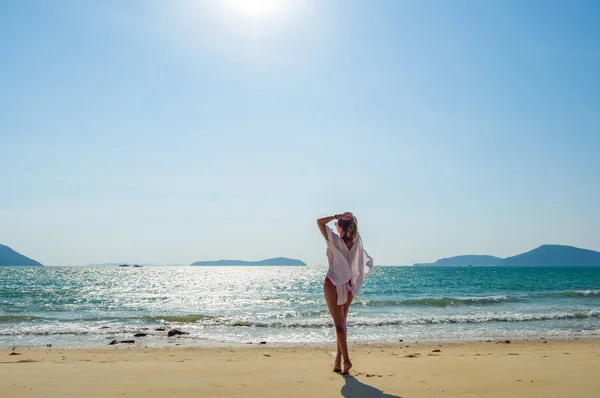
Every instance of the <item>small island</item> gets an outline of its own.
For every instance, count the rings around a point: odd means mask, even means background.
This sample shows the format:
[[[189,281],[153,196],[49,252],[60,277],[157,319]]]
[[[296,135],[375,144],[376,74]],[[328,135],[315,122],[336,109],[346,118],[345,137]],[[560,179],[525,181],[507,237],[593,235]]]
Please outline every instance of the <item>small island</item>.
[[[277,257],[275,258],[266,259],[258,261],[230,260],[204,261],[198,261],[191,264],[191,266],[307,266],[304,262],[300,260],[287,258],[283,257]]]
[[[417,263],[413,266],[600,266],[600,252],[571,246],[559,245],[543,245],[528,252],[506,258],[484,255],[465,255],[439,259],[433,263]]]
[[[42,266],[44,265],[15,251],[9,247],[4,245],[0,244],[0,266]]]

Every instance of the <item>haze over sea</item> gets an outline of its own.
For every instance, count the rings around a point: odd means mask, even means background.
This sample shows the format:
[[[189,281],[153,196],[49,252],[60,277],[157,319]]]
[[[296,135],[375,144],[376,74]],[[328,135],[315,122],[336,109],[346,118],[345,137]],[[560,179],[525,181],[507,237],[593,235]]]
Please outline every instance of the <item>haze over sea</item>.
[[[317,267],[153,267],[135,268],[99,267],[1,267],[0,276],[0,346],[25,345],[102,346],[113,340],[133,339],[133,334],[143,330],[148,336],[134,339],[144,345],[239,343],[315,343],[335,341],[334,330],[323,296],[322,285],[327,268]],[[570,338],[600,336],[600,267],[377,267],[349,311],[349,336],[352,341],[376,341],[473,340],[503,338]],[[165,330],[155,330],[166,326],[190,333],[179,338],[168,338]]]

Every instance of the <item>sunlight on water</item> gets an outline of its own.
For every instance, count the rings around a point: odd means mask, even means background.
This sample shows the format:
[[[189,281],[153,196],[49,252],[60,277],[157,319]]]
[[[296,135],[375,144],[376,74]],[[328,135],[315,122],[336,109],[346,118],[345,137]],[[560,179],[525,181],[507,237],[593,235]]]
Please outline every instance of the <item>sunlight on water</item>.
[[[27,344],[101,345],[112,339],[131,338],[132,334],[142,330],[149,334],[143,342],[163,344],[175,341],[193,343],[212,342],[245,343],[261,341],[282,342],[325,342],[334,340],[334,334],[322,291],[325,268],[299,267],[146,267],[142,268],[84,267],[4,268],[0,269],[0,345]],[[355,300],[349,315],[350,336],[353,340],[382,341],[440,339],[477,339],[490,337],[581,336],[600,334],[600,268],[555,268],[539,269],[503,268],[435,268],[379,267],[366,282],[359,298]],[[190,334],[176,340],[167,338],[163,327],[180,328]]]

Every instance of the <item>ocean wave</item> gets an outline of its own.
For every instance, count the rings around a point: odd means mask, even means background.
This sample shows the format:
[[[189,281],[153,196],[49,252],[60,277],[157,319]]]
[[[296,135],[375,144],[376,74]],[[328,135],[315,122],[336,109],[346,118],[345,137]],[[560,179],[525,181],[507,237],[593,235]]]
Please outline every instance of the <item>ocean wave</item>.
[[[4,331],[0,332],[0,336],[62,336],[76,336],[97,335],[98,333],[91,331],[65,330],[16,330],[12,331]]]
[[[30,321],[44,319],[44,318],[34,316],[26,315],[0,315],[0,322],[15,322]]]
[[[600,318],[600,311],[594,310],[541,313],[500,313],[427,316],[421,316],[389,318],[362,316],[348,318],[348,326],[361,328],[370,327],[381,327],[466,324],[520,323],[542,321],[583,320],[594,318]],[[109,337],[129,335],[141,330],[147,330],[149,337],[164,337],[164,331],[158,331],[151,327],[140,329],[140,325],[128,323],[113,324],[108,328],[105,323],[87,323],[50,323],[30,324],[26,326],[13,325],[0,327],[0,336],[21,336],[84,335]],[[258,328],[289,329],[316,329],[333,327],[332,321],[327,317],[292,321],[274,320],[263,320],[248,318],[205,317],[201,320],[197,320],[198,314],[189,323],[179,326],[190,332],[215,328]],[[182,320],[179,315],[177,319]]]
[[[500,295],[495,296],[471,297],[450,297],[413,299],[399,300],[371,300],[363,301],[362,305],[367,306],[371,306],[410,305],[417,305],[439,307],[446,307],[466,305],[478,305],[476,306],[499,304],[510,302],[518,302],[519,298],[515,297],[511,297]]]
[[[540,297],[572,297],[587,298],[600,297],[600,290],[574,290],[576,291],[571,291],[553,292],[536,294],[535,296]]]
[[[363,317],[359,319],[348,319],[348,326],[353,327],[401,326],[435,324],[460,324],[506,322],[522,322],[577,319],[600,318],[600,311],[590,310],[588,311],[581,311],[546,313],[498,313],[454,315],[444,315],[428,317],[411,317],[392,319],[383,319]],[[262,321],[250,319],[235,319],[219,318],[200,323],[204,326],[254,327],[259,328],[320,328],[333,326],[332,321],[326,318],[289,322],[275,321]]]
[[[161,321],[167,323],[193,323],[208,320],[219,318],[218,316],[212,316],[200,314],[190,314],[186,315],[167,315],[147,316],[135,317],[134,319],[145,321]]]
[[[188,314],[186,315],[163,315],[141,316],[133,316],[121,317],[113,315],[111,316],[73,317],[67,317],[63,318],[55,316],[51,317],[41,317],[29,315],[0,315],[0,322],[5,322],[44,321],[72,323],[85,322],[105,322],[110,321],[125,322],[129,321],[144,322],[177,323],[191,323],[218,318],[218,316],[212,316],[200,314]],[[70,315],[70,313],[66,311],[66,315]]]

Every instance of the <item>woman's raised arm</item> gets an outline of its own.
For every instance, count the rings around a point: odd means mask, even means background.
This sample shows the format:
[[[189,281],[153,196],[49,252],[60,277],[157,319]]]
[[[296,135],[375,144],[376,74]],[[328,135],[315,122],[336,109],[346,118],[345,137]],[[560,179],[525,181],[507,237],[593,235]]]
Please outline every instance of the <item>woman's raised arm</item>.
[[[320,231],[325,239],[326,241],[328,238],[327,233],[326,224],[335,219],[337,219],[337,215],[333,216],[330,216],[324,217],[317,219],[317,224],[319,228]]]

